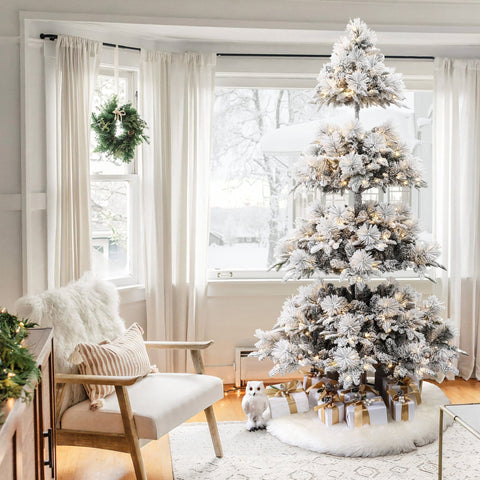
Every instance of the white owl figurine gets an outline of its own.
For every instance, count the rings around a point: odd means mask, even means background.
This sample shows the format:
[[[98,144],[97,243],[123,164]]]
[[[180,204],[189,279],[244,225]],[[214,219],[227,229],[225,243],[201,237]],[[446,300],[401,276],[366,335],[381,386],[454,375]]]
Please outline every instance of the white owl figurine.
[[[268,400],[263,382],[261,381],[249,381],[246,387],[246,391],[242,401],[242,406],[247,418],[246,427],[248,431],[253,431],[266,428],[266,422],[270,416],[270,412]]]

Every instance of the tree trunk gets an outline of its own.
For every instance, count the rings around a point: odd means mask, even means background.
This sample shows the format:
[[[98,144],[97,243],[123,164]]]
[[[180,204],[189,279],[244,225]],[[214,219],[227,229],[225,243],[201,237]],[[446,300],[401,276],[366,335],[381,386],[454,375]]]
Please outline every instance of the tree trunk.
[[[275,258],[275,248],[279,239],[283,233],[280,228],[279,218],[280,212],[280,198],[282,185],[281,182],[281,173],[278,166],[275,164],[274,160],[263,154],[263,167],[266,174],[269,187],[269,215],[268,226],[267,265],[269,266],[273,265]],[[260,133],[265,135],[265,126],[261,114],[261,108],[258,90],[253,90],[253,100],[257,113],[257,122]],[[275,127],[279,128],[281,124],[281,102],[286,90],[280,90],[276,101],[275,114]]]
[[[267,262],[268,266],[274,265],[275,255],[275,248],[278,241],[282,235],[280,228],[279,216],[280,214],[280,193],[281,185],[278,179],[279,174],[278,169],[275,165],[272,164],[268,176],[270,193],[269,202],[270,211],[269,222],[268,251]]]

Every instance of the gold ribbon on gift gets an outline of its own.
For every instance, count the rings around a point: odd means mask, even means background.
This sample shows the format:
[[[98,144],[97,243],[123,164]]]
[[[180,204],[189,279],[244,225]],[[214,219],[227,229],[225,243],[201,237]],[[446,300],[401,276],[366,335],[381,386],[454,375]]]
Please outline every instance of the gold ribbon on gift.
[[[326,423],[326,418],[325,409],[332,409],[332,424],[336,424],[339,423],[339,409],[335,402],[339,401],[338,394],[333,396],[323,396],[323,403],[317,405],[314,408],[315,411],[321,410],[321,419],[324,424]]]
[[[401,412],[401,421],[409,421],[409,407],[408,402],[412,400],[408,395],[404,394],[390,388],[387,392],[392,398],[391,409],[392,413],[392,417],[394,417],[394,411],[395,407],[394,402],[400,402],[402,407]]]
[[[360,386],[351,388],[339,393],[340,397],[340,401],[344,402],[345,400],[345,394],[352,393],[358,393],[359,397],[359,401],[363,398],[367,391],[373,392],[376,396],[380,395],[376,389],[369,385],[365,384],[361,384]]]
[[[308,393],[312,390],[322,390],[327,391],[331,386],[331,390],[336,390],[338,386],[338,382],[335,380],[327,380],[323,381],[322,379],[322,381],[310,386],[306,390],[307,394]]]
[[[398,383],[402,388],[402,389],[406,394],[413,395],[415,398],[417,405],[420,405],[422,402],[421,398],[421,394],[416,383],[415,384],[414,380],[409,377],[405,377],[405,378],[401,380],[400,379]],[[406,392],[403,387],[407,387],[407,388]]]
[[[364,425],[370,425],[370,417],[368,407],[373,403],[380,402],[384,401],[380,398],[375,398],[371,399],[366,399],[347,403],[345,407],[346,409],[348,406],[355,405],[354,414],[354,428],[360,427]]]
[[[295,400],[291,395],[293,393],[303,392],[303,388],[298,387],[297,381],[292,381],[287,384],[280,384],[279,386],[271,385],[266,388],[266,393],[269,398],[278,397],[284,397],[287,401],[290,413],[293,414],[298,412]]]
[[[316,377],[318,377],[322,375],[321,371],[313,367],[311,368],[306,368],[304,367],[299,369],[300,373],[304,373],[304,376],[308,377],[306,381],[305,388],[306,390],[312,386],[312,379]]]

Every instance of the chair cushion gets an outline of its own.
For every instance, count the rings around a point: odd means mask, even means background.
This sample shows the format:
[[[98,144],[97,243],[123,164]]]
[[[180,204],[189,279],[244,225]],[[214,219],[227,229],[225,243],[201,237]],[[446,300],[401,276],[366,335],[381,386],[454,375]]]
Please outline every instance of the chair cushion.
[[[69,360],[79,365],[80,374],[93,375],[134,376],[146,375],[151,372],[150,362],[143,339],[143,329],[135,322],[123,333],[112,341],[106,341],[99,344],[81,343],[76,346]],[[102,385],[89,385],[85,384],[84,387],[91,402],[90,407],[93,411],[103,405],[103,398],[115,391],[114,386]]]
[[[158,373],[149,375],[127,388],[139,439],[158,439],[172,429],[219,400],[223,398],[223,384],[220,378],[206,375],[165,373]],[[95,431],[105,433],[124,433],[122,420],[116,394],[114,393],[104,398],[104,406],[94,411],[90,410],[90,401],[84,401],[69,408],[63,415],[61,421],[61,428],[86,431],[90,432]]]

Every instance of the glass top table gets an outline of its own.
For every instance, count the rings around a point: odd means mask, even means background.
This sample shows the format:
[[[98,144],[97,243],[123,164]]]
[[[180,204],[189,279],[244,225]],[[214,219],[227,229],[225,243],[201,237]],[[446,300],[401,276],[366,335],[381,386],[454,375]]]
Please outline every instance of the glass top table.
[[[439,430],[438,473],[438,479],[442,480],[442,467],[443,445],[443,418],[444,414],[451,416],[453,420],[461,425],[476,437],[480,439],[480,403],[472,404],[447,405],[440,407]]]

